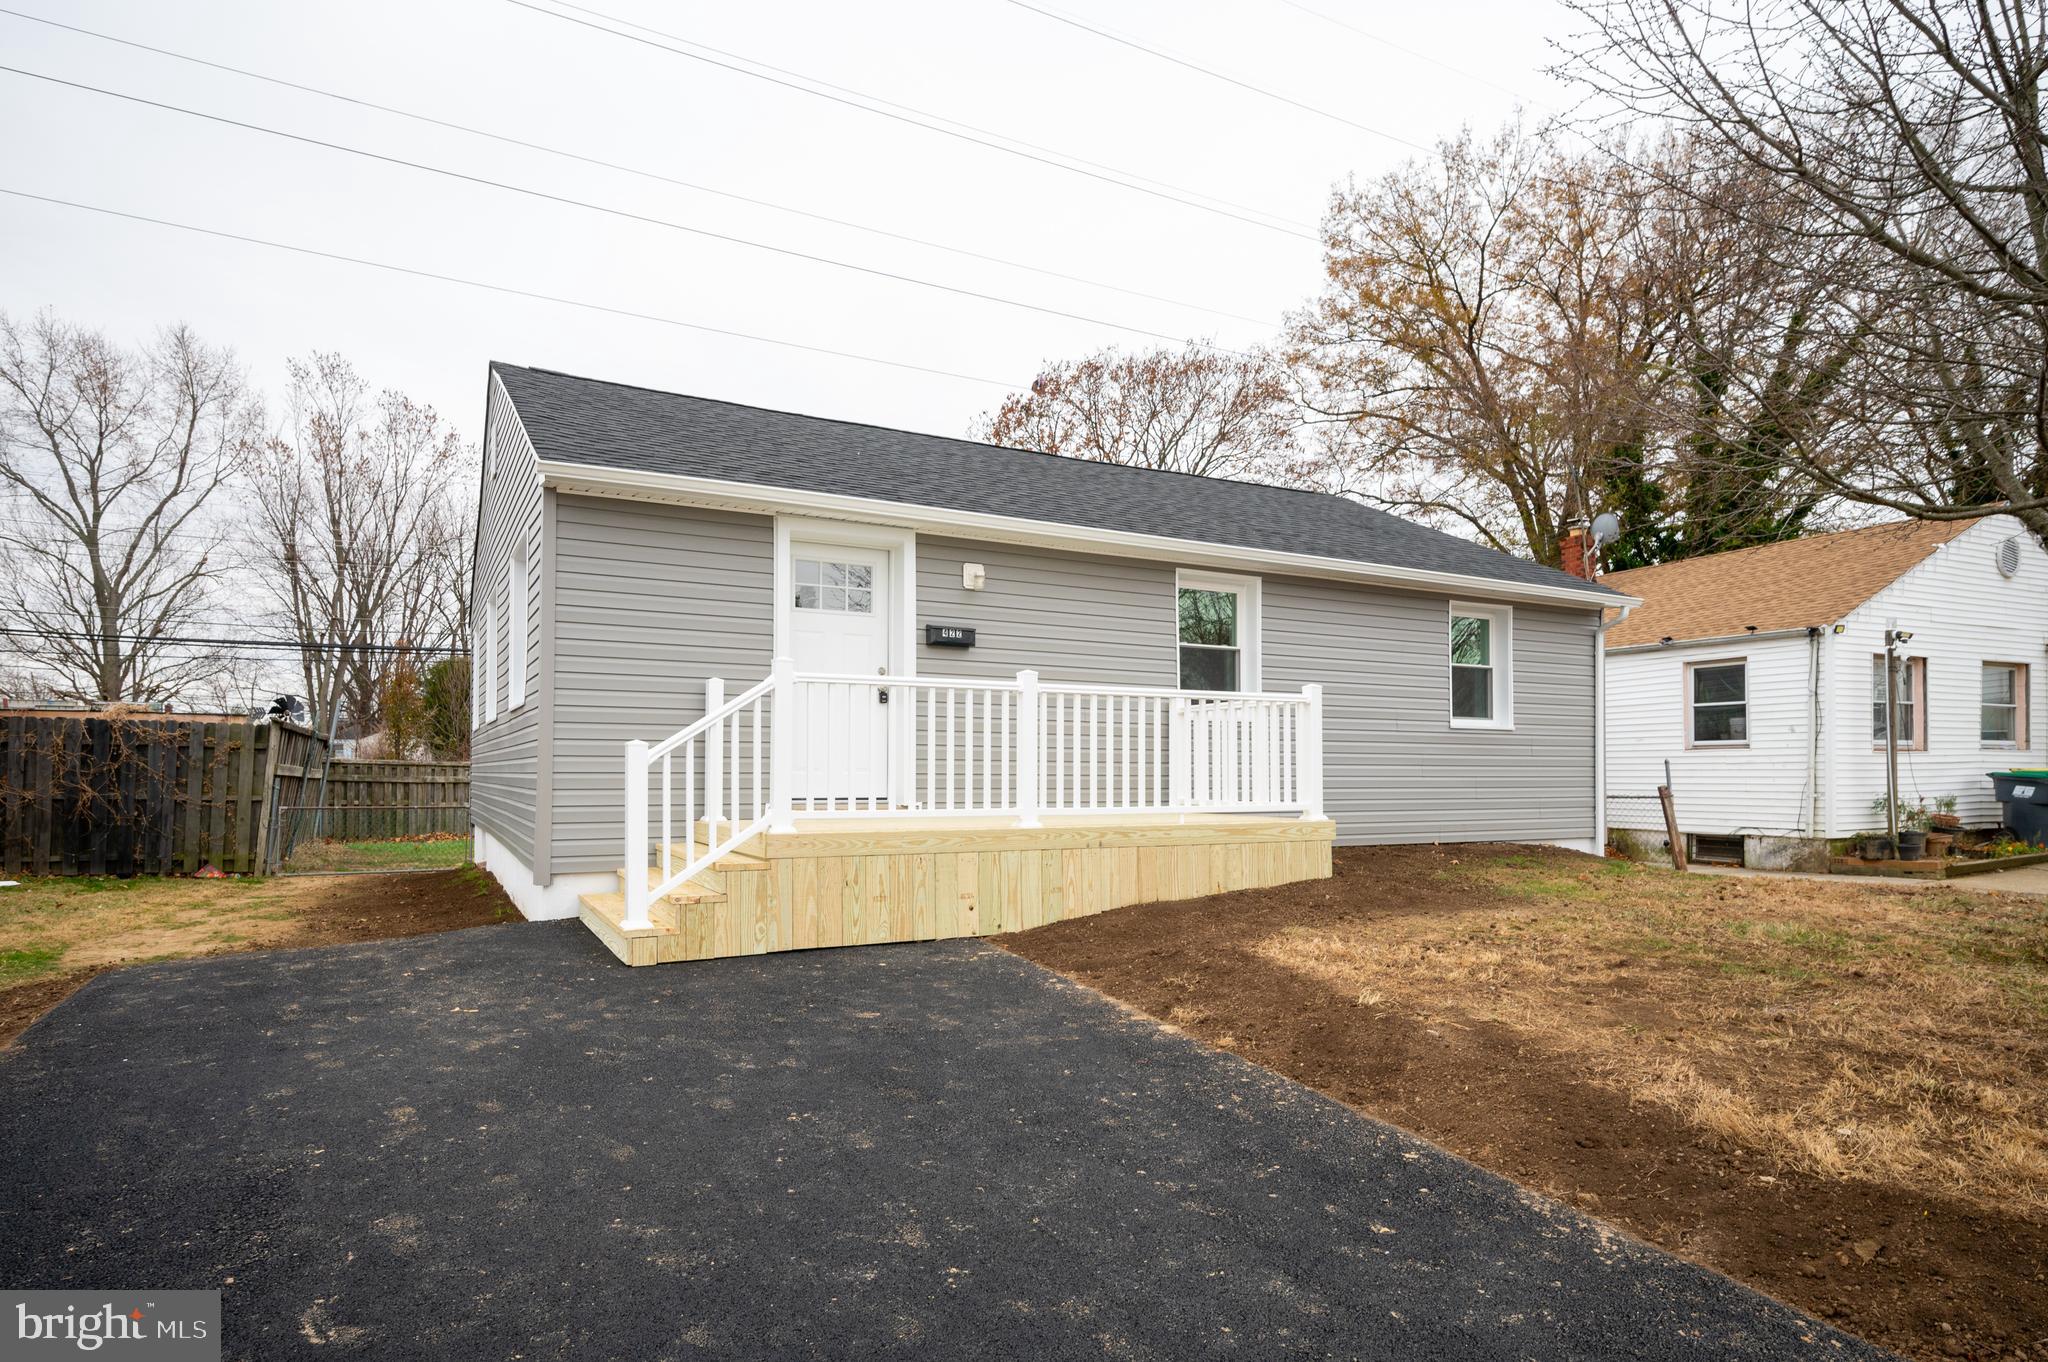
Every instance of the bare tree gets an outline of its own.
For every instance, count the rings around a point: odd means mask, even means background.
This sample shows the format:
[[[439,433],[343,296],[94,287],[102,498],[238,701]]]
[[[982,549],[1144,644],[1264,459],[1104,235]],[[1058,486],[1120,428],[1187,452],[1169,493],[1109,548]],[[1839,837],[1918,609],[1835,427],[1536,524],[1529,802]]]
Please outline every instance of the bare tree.
[[[254,567],[294,637],[308,645],[300,657],[307,692],[323,726],[339,714],[355,725],[374,726],[380,718],[387,674],[406,650],[463,646],[455,571],[466,572],[466,519],[452,496],[470,457],[457,433],[443,424],[435,412],[392,390],[374,392],[344,359],[330,353],[292,364],[286,423],[254,463]]]
[[[1306,457],[1296,437],[1301,418],[1283,365],[1260,351],[1239,356],[1192,344],[1184,350],[1124,354],[1112,349],[1044,369],[1027,392],[1013,394],[971,428],[974,439],[1096,461],[1219,477],[1297,485],[1326,485],[1334,471]]]
[[[219,531],[205,517],[210,501],[232,473],[255,425],[240,370],[229,352],[205,346],[184,326],[170,328],[139,350],[123,350],[101,335],[45,314],[24,325],[0,313],[0,490],[8,494],[0,534],[8,615],[19,631],[5,636],[68,699],[155,702],[178,696],[207,678],[222,660],[207,650],[168,640],[210,635],[199,623],[224,562]]]
[[[1840,291],[1840,306],[1809,319],[1868,360],[1844,370],[1828,402],[1861,438],[1790,455],[1829,491],[1925,518],[1956,519],[2012,511],[2048,543],[2048,137],[2042,117],[2043,80],[2048,76],[2048,5],[2038,0],[1750,0],[1570,0],[1592,27],[1565,68],[1630,119],[1651,116],[1685,126],[1724,169],[1737,166],[1770,179],[1797,207],[1782,220],[1772,248],[1782,263]]]

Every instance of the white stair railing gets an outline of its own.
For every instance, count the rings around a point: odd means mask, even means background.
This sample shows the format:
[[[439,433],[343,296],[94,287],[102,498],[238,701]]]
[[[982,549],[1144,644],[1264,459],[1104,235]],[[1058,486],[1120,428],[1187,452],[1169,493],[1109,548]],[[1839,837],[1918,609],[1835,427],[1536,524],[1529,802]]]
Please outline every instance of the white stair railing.
[[[626,743],[626,927],[647,927],[652,903],[766,828],[789,832],[794,817],[1003,816],[1035,828],[1043,815],[1293,812],[1314,820],[1323,817],[1322,694],[1313,684],[1296,693],[1229,694],[1162,688],[1043,683],[1034,671],[1019,672],[1014,680],[796,674],[790,658],[778,658],[770,677],[727,701],[718,678],[706,682],[706,715],[659,744]],[[659,774],[659,840],[650,838],[649,785]],[[678,856],[674,819],[681,812],[685,850]]]
[[[777,659],[776,673],[728,701],[720,677],[706,681],[705,716],[655,745],[632,739],[625,747],[625,928],[651,926],[651,904],[762,831],[772,820],[770,757],[788,676],[787,659]],[[649,785],[658,773],[658,841],[650,842]],[[676,814],[681,813],[682,854],[678,856]]]

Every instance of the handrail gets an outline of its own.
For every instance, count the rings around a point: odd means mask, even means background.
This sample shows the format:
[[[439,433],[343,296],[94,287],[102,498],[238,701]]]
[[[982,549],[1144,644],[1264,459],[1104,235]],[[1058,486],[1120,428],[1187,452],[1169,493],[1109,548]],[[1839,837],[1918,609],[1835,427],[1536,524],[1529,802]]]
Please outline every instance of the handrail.
[[[699,735],[721,720],[730,716],[773,688],[778,678],[772,675],[727,701],[716,711],[711,712],[661,742],[650,746],[647,754],[650,760],[666,755],[680,745]]]
[[[1120,695],[1210,701],[1256,701],[1302,703],[1302,691],[1263,692],[1243,691],[1220,691],[1078,682],[1040,682],[1036,688],[1042,693]],[[801,682],[862,685],[885,688],[901,686],[995,690],[1016,693],[1023,688],[1019,681],[995,678],[919,675],[799,673],[793,678]]]

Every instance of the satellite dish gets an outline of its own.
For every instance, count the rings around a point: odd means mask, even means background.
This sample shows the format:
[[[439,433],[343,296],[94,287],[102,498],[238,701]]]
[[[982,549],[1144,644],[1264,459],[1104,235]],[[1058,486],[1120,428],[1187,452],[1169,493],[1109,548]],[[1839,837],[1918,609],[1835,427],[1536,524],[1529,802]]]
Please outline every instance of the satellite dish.
[[[1621,531],[1621,524],[1618,516],[1611,512],[1606,512],[1595,517],[1590,525],[1592,542],[1596,548],[1617,540]]]

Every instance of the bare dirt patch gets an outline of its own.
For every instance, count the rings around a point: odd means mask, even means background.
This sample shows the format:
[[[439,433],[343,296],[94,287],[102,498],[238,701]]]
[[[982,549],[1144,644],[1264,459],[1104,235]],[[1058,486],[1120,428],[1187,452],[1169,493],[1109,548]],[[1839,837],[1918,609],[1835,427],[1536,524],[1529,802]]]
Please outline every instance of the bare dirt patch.
[[[1544,849],[1459,847],[1340,849],[1335,879],[1182,903],[1140,906],[1001,938],[1003,945],[1186,1030],[1892,1348],[1921,1358],[2048,1358],[2048,901],[1868,884],[1690,876]]]
[[[519,914],[493,880],[472,868],[408,874],[209,880],[189,878],[34,879],[0,893],[0,1044],[6,1044],[43,1013],[99,972],[124,965],[245,950],[337,944],[395,938],[514,920]]]

